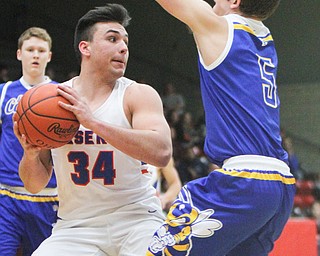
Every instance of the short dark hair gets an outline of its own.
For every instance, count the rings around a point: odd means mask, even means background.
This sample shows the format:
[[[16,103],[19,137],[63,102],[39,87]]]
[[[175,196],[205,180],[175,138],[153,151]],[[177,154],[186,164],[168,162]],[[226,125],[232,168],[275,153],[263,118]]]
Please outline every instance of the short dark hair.
[[[81,54],[79,50],[78,46],[81,41],[90,41],[93,39],[93,35],[95,31],[94,25],[99,22],[116,22],[120,24],[124,27],[128,26],[131,18],[126,8],[119,4],[106,4],[105,6],[97,7],[89,11],[83,16],[79,20],[76,27],[74,37],[74,49],[77,57],[80,62],[81,60]]]
[[[239,8],[240,12],[245,16],[259,18],[257,19],[264,20],[270,17],[275,11],[278,7],[280,3],[280,0],[241,0],[241,2]]]

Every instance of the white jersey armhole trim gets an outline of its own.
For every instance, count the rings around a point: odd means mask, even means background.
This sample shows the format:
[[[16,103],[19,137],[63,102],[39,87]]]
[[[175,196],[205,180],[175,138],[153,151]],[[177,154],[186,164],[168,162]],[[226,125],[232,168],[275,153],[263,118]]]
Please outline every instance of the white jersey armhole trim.
[[[8,86],[13,82],[11,81],[7,81],[9,82],[5,82],[7,83],[5,84],[1,93],[0,104],[0,124],[1,122],[2,110],[2,106],[6,93]]]
[[[202,57],[199,50],[198,51],[200,62],[206,70],[210,71],[211,70],[212,70],[221,64],[228,54],[231,48],[234,36],[234,31],[233,22],[229,19],[226,17],[225,17],[228,23],[228,37],[226,45],[223,51],[220,55],[214,62],[209,65],[205,65]]]
[[[122,106],[121,111],[122,113],[125,118],[125,120],[128,126],[132,128],[132,124],[130,124],[129,120],[128,120],[126,115],[125,113],[124,104],[126,92],[129,86],[131,86],[135,83],[137,82],[135,81],[125,77],[121,77],[119,80],[120,83],[128,83],[128,87],[127,85],[123,92],[122,102]]]

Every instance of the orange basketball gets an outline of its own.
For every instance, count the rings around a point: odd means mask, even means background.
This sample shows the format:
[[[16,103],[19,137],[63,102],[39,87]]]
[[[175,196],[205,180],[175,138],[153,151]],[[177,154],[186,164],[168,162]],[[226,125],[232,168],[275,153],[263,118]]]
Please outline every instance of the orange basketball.
[[[79,123],[75,115],[71,112],[64,109],[58,105],[58,100],[69,104],[68,100],[57,94],[57,84],[47,84],[41,85],[32,88],[25,93],[19,102],[16,113],[13,120],[17,121],[19,131],[21,134],[25,134],[29,143],[43,148],[52,149],[65,145],[72,139],[79,128]]]

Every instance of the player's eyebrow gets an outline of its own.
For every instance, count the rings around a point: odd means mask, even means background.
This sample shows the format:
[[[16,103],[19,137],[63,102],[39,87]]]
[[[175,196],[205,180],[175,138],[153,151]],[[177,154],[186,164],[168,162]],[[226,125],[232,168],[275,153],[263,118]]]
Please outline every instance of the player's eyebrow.
[[[108,33],[116,33],[120,35],[121,35],[120,31],[112,29],[110,29],[106,31],[106,35]],[[128,34],[126,33],[123,35],[126,37],[128,37]]]

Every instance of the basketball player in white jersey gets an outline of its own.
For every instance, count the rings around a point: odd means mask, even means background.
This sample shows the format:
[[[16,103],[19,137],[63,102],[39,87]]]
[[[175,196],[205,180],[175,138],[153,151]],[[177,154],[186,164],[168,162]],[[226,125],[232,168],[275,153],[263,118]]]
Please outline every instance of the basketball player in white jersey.
[[[78,132],[69,144],[50,151],[41,149],[28,144],[24,135],[19,134],[15,123],[15,132],[24,148],[24,155],[20,165],[20,175],[26,188],[31,192],[36,193],[46,185],[54,167],[57,179],[60,204],[58,215],[59,219],[53,230],[52,235],[40,245],[33,255],[43,255],[47,256],[66,255],[86,256],[90,255],[139,256],[144,255],[153,233],[161,224],[164,219],[159,199],[150,183],[151,176],[146,169],[146,163],[157,166],[166,166],[172,154],[170,130],[163,114],[163,106],[159,95],[152,87],[136,82],[124,77],[129,54],[128,47],[129,38],[126,29],[130,19],[127,11],[123,6],[116,4],[108,4],[90,11],[79,20],[75,31],[74,46],[81,63],[80,75],[59,86],[59,93],[71,102],[70,105],[60,102],[60,106],[75,113],[81,125]]]

